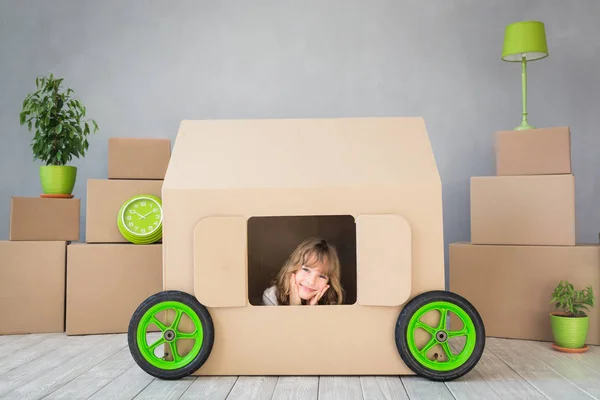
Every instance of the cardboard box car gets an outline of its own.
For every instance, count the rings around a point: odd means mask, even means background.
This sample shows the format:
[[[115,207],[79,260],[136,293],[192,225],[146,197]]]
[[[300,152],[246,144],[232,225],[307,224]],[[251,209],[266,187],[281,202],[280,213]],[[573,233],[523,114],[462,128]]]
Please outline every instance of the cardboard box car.
[[[64,333],[65,319],[65,284],[66,250],[66,241],[0,241],[0,312],[2,316],[0,320],[0,334]]]
[[[180,126],[163,186],[163,245],[164,291],[174,290],[193,295],[208,311],[214,324],[214,344],[206,361],[194,375],[311,375],[414,374],[402,360],[395,343],[395,327],[404,305],[418,293],[445,288],[444,268],[441,183],[423,119],[419,118],[358,118],[352,119],[286,120],[183,121]],[[342,269],[342,280],[350,267],[356,269],[345,282],[356,294],[348,304],[307,307],[253,305],[250,300],[260,297],[295,245],[311,235],[324,235],[332,241],[354,239],[352,244],[337,243],[346,261]],[[336,225],[333,216],[352,221]],[[430,339],[425,336],[414,339],[421,345]],[[314,354],[327,354],[316,362]],[[250,277],[259,270],[260,280]]]
[[[497,337],[528,340],[553,341],[549,315],[556,308],[550,301],[554,290],[561,280],[567,280],[575,285],[575,289],[579,290],[591,285],[594,293],[600,293],[600,244],[579,244],[575,246],[522,246],[475,245],[471,243],[452,243],[449,247],[449,289],[467,298],[478,310],[485,322],[486,334],[491,337]],[[593,345],[600,345],[600,308],[592,307],[589,316],[589,329],[586,343]]]
[[[117,222],[117,218],[120,208],[130,197],[140,194],[149,194],[160,197],[163,180],[121,180],[99,179],[89,179],[87,185],[86,233],[86,242],[91,243],[124,243],[128,241],[121,235],[118,229]]]

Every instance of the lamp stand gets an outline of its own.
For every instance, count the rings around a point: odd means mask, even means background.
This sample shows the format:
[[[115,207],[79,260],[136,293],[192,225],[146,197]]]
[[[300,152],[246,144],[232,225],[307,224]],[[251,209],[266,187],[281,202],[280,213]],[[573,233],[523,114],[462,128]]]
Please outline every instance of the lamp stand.
[[[522,104],[523,108],[522,115],[522,121],[520,125],[514,129],[516,130],[520,130],[535,129],[535,127],[529,124],[527,118],[528,114],[527,109],[527,69],[526,65],[527,65],[526,59],[523,55],[521,63],[522,69]]]

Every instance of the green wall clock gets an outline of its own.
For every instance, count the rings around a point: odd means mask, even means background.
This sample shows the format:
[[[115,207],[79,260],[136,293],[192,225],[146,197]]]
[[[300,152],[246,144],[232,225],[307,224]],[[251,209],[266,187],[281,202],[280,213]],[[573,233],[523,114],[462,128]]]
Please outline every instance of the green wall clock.
[[[150,244],[156,242],[162,238],[162,203],[160,198],[149,194],[140,194],[129,198],[120,208],[117,218],[118,229],[123,237],[130,242],[136,244]]]

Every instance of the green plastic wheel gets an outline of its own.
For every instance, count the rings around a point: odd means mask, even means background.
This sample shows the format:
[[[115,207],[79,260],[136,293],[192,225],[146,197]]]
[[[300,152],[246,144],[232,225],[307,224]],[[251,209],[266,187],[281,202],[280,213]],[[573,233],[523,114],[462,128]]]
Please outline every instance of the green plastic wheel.
[[[406,304],[399,316],[396,324],[395,339],[400,356],[409,368],[418,375],[434,381],[447,381],[456,379],[468,373],[477,364],[483,353],[485,345],[485,330],[483,322],[479,314],[472,304],[462,297],[454,293],[446,291],[432,291],[418,295]],[[460,328],[456,330],[448,329],[448,313],[452,313]],[[418,331],[422,331],[420,337],[427,336],[424,344],[417,345],[416,335]],[[437,323],[431,323],[431,314],[437,315]],[[456,343],[450,344],[452,339],[457,339]]]
[[[130,321],[128,332],[128,340],[129,348],[133,358],[140,367],[149,374],[160,379],[179,379],[191,374],[202,366],[209,357],[214,341],[214,328],[211,316],[206,308],[193,296],[187,293],[179,291],[163,291],[149,297],[137,308]],[[187,325],[192,325],[191,333],[181,329],[181,322],[185,315]],[[172,322],[166,324],[165,315],[172,315]],[[148,342],[147,335],[156,335],[154,339]],[[160,356],[155,353],[161,348],[165,351]],[[179,340],[185,340],[188,345],[182,346]]]

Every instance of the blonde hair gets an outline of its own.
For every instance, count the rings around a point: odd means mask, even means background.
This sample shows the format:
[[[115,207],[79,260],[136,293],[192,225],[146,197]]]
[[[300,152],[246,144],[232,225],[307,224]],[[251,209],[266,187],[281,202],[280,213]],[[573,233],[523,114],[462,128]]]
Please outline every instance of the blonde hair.
[[[276,296],[277,300],[280,305],[289,305],[290,285],[290,281],[291,275],[299,270],[303,265],[307,267],[319,263],[324,266],[322,273],[328,277],[330,287],[319,301],[319,304],[326,304],[331,305],[338,304],[342,304],[343,298],[343,289],[340,282],[341,268],[336,248],[325,240],[320,238],[309,238],[300,243],[284,264],[275,278],[273,282],[276,288]],[[313,256],[315,261],[310,263]]]

